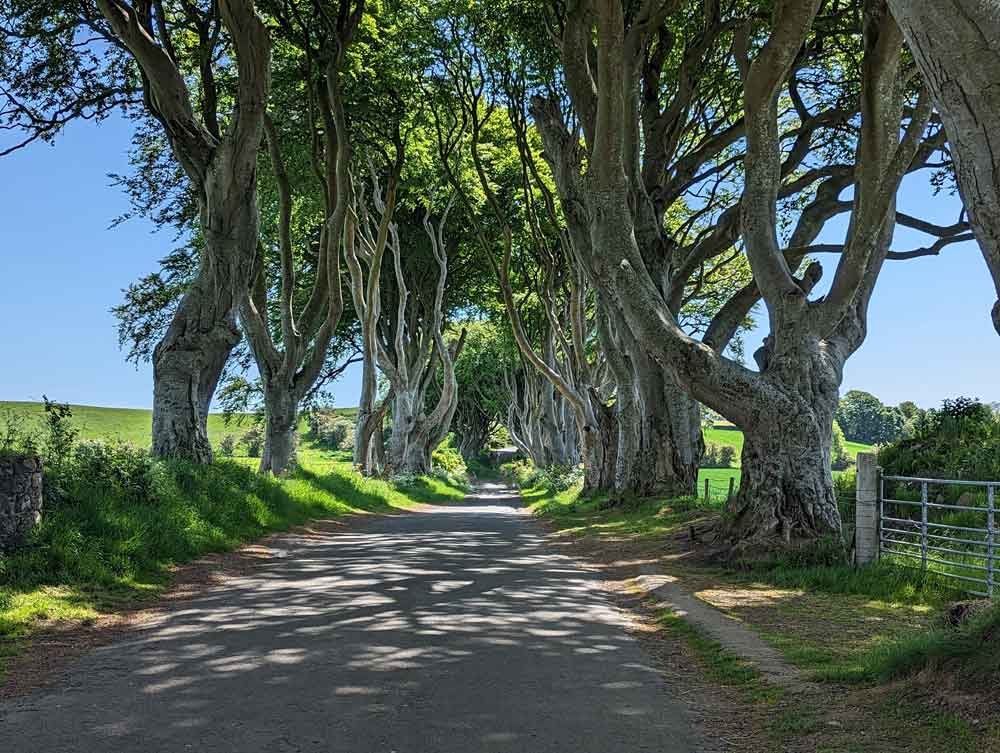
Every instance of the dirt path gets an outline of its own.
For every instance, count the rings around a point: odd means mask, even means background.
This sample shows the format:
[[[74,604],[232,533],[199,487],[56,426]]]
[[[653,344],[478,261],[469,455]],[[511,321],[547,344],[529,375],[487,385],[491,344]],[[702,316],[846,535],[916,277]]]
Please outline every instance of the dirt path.
[[[653,662],[626,628],[626,619],[600,587],[601,575],[549,547],[540,526],[516,508],[516,498],[499,488],[483,489],[460,506],[432,507],[415,514],[365,519],[345,532],[286,536],[273,544],[279,554],[193,599],[181,602],[124,641],[96,649],[77,660],[61,684],[0,703],[3,751],[242,751],[334,751],[346,753],[471,753],[475,752],[684,753],[695,749],[683,703],[671,697]]]

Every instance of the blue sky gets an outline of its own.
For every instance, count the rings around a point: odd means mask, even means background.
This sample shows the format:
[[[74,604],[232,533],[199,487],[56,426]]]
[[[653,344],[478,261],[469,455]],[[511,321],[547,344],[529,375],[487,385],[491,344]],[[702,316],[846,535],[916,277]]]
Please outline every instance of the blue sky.
[[[53,147],[40,143],[0,161],[0,400],[39,400],[42,394],[65,402],[122,407],[150,407],[152,370],[126,363],[116,341],[115,321],[108,308],[122,300],[120,290],[141,275],[154,270],[158,259],[172,247],[172,232],[158,232],[145,220],[133,220],[113,230],[108,226],[128,205],[123,195],[111,185],[107,173],[127,171],[129,125],[113,117],[101,124],[83,123],[68,127]],[[1000,341],[988,321],[994,295],[978,248],[970,242],[949,247],[940,257],[887,263],[872,301],[868,340],[846,367],[843,389],[866,389],[892,405],[908,398],[927,408],[938,405],[942,399],[962,394],[1000,401]],[[900,208],[908,213],[949,224],[957,218],[958,198],[930,195],[922,179],[908,179],[901,193]],[[332,388],[338,405],[355,405],[359,388],[359,370],[354,369]],[[916,233],[899,230],[894,246],[901,249],[927,242]],[[843,226],[827,228],[821,241],[842,241]],[[837,257],[821,258],[830,278]],[[761,336],[750,337],[748,352],[756,348]]]

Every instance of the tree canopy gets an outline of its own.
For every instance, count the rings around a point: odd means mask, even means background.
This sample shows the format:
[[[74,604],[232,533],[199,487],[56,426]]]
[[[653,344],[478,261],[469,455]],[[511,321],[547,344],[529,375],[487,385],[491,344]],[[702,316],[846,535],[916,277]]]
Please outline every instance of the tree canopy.
[[[136,212],[177,233],[178,246],[155,273],[133,283],[115,309],[127,357],[154,363],[154,453],[208,462],[207,412],[218,387],[228,407],[259,407],[266,425],[261,471],[282,473],[292,464],[298,413],[354,360],[363,370],[353,459],[364,473],[428,472],[434,447],[453,431],[465,456],[479,453],[497,426],[537,464],[582,465],[585,489],[613,497],[693,495],[705,446],[700,426],[703,406],[733,422],[745,433],[740,486],[720,536],[737,547],[783,545],[842,533],[830,466],[842,438],[881,445],[921,430],[924,415],[912,404],[890,409],[866,392],[839,397],[845,364],[868,336],[868,309],[885,264],[934,255],[975,235],[994,274],[993,191],[975,186],[988,144],[967,125],[992,107],[989,97],[959,103],[941,86],[934,60],[953,67],[949,53],[924,39],[915,21],[926,11],[917,0],[737,0],[583,0],[568,2],[433,0],[75,0],[71,2],[0,1],[0,155],[57,137],[67,123],[122,111],[134,126],[131,173],[115,177]],[[907,177],[937,188],[956,184],[974,208],[945,226],[899,211],[897,189]],[[899,248],[893,235],[899,226],[925,235],[927,245]],[[757,320],[766,329],[762,347],[748,355],[743,337]],[[818,241],[839,219],[847,228],[840,243]]]

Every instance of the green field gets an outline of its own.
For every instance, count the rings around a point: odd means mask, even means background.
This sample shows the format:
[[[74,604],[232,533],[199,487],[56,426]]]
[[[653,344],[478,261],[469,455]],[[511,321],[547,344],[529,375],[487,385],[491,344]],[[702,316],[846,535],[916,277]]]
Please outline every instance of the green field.
[[[744,441],[742,432],[734,426],[716,426],[704,430],[705,441],[721,445],[728,445],[734,447],[737,453],[737,461],[742,450]],[[848,455],[853,458],[860,452],[873,450],[873,446],[855,442],[845,441],[844,446]]]
[[[700,470],[698,492],[700,496],[704,494],[704,486],[706,479],[709,484],[709,495],[713,500],[724,499],[728,492],[729,479],[734,477],[737,488],[740,480],[739,458],[742,451],[744,440],[742,432],[734,426],[728,425],[717,425],[704,430],[705,441],[721,445],[730,445],[736,450],[735,468],[704,468]],[[852,459],[860,452],[873,450],[872,446],[860,443],[845,441],[844,446],[847,453]],[[838,475],[844,471],[834,471],[834,476]]]
[[[81,438],[87,439],[106,438],[115,438],[130,442],[141,447],[148,446],[151,430],[151,411],[143,409],[123,409],[73,405],[73,423],[79,428]],[[716,444],[732,446],[736,452],[735,468],[709,468],[701,470],[699,476],[699,494],[703,493],[705,480],[709,479],[710,493],[713,497],[725,494],[728,490],[729,478],[735,478],[738,486],[740,473],[738,466],[743,444],[743,433],[734,427],[717,426],[705,429],[705,440]],[[216,447],[223,436],[232,434],[238,437],[250,427],[251,416],[241,416],[227,424],[221,414],[211,414],[208,421],[209,439]],[[38,422],[43,418],[43,404],[31,402],[0,402],[0,430],[6,413],[22,416],[28,421]],[[845,447],[852,458],[857,452],[871,450],[870,446],[858,443],[846,442]],[[352,417],[357,408],[341,408],[337,411]],[[237,448],[238,455],[243,449]]]
[[[152,426],[152,412],[146,409],[109,408],[79,405],[72,405],[74,426],[80,430],[80,439],[119,439],[143,448],[149,446]],[[219,413],[211,413],[208,422],[209,439],[215,448],[227,433],[238,437],[249,429],[253,418],[249,415],[238,415],[227,424],[223,415]],[[22,417],[28,424],[42,422],[44,415],[43,403],[35,402],[0,402],[0,432],[7,416]],[[353,416],[357,408],[342,408],[337,411]]]

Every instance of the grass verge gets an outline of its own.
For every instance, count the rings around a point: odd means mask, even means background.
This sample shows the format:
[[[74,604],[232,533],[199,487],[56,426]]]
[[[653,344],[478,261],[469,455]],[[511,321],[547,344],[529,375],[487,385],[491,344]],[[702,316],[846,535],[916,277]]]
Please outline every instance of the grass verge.
[[[410,509],[419,504],[462,499],[465,490],[435,478],[419,478],[403,486],[381,480],[364,478],[353,471],[345,455],[304,447],[300,452],[300,467],[290,477],[281,479],[257,474],[246,461],[226,460],[205,467],[179,463],[156,464],[155,500],[136,501],[108,490],[94,489],[85,496],[46,509],[43,521],[26,545],[0,558],[0,663],[17,652],[17,643],[44,621],[94,620],[99,613],[159,594],[169,583],[169,568],[207,553],[229,550],[267,534],[312,520],[354,513],[381,513]]]
[[[946,751],[953,753],[998,749],[1000,734],[1000,607],[985,611],[958,629],[947,625],[943,616],[948,603],[961,597],[946,580],[886,561],[861,570],[821,557],[792,557],[730,568],[702,558],[688,536],[691,524],[717,516],[719,510],[699,509],[700,500],[634,500],[610,508],[602,498],[582,499],[578,487],[560,491],[537,486],[523,491],[534,513],[546,518],[559,534],[597,542],[593,550],[621,561],[651,561],[655,559],[692,594],[747,625],[772,644],[818,688],[811,707],[789,698],[778,711],[764,713],[761,723],[776,749],[820,751]],[[761,679],[736,657],[673,614],[661,620],[664,630],[689,644],[711,681],[756,693]]]

